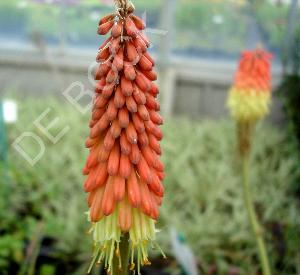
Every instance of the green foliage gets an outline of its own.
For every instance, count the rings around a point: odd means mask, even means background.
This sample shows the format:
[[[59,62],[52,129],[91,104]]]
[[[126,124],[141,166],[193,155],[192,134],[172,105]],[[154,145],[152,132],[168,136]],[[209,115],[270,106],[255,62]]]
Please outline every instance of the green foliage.
[[[167,175],[165,183],[167,191],[161,218],[166,226],[175,226],[186,235],[188,241],[196,253],[204,271],[209,270],[209,263],[215,263],[218,267],[220,274],[229,274],[230,266],[236,266],[242,274],[249,274],[258,269],[258,263],[254,260],[256,253],[255,242],[248,224],[247,213],[243,206],[241,181],[239,173],[236,169],[238,161],[234,147],[235,139],[233,126],[227,123],[202,122],[201,124],[181,121],[180,124],[175,122],[167,123],[165,130],[164,149],[164,161],[166,165]],[[278,260],[279,254],[272,240],[277,237],[270,233],[273,223],[278,223],[286,229],[284,235],[290,230],[299,230],[299,224],[296,220],[297,205],[295,200],[288,193],[289,183],[295,180],[300,171],[294,169],[297,159],[295,154],[291,154],[289,146],[278,132],[271,128],[264,126],[257,128],[251,168],[251,180],[256,206],[267,234],[268,248],[273,260],[273,266]],[[291,264],[291,258],[286,255],[283,266],[290,275],[299,272],[299,252],[292,257],[297,260]],[[295,234],[289,237],[279,236],[279,242],[287,247],[288,252],[296,244],[300,245],[300,238]],[[162,230],[163,240],[167,240],[167,230]]]
[[[59,13],[59,7],[53,7],[46,5],[32,5],[25,9],[31,16],[28,17],[26,21],[26,34],[30,35],[37,32],[42,34],[43,36],[56,41],[59,39],[60,22]]]
[[[16,9],[17,2],[18,1],[14,0],[12,1],[1,1],[0,6],[0,31],[5,33],[9,35],[10,33],[15,31],[19,32],[24,30],[24,26],[23,25],[26,20],[28,17],[28,13],[21,10]]]
[[[299,167],[300,157],[300,115],[299,111],[300,93],[300,75],[291,75],[287,74],[283,79],[282,83],[280,85],[277,89],[278,94],[279,93],[287,119],[289,128],[288,134],[289,132],[290,142],[295,143],[298,153],[298,161],[295,165],[295,171]],[[300,172],[297,179],[291,183],[291,189],[299,194],[300,194],[300,183],[299,185],[300,177]]]
[[[178,0],[177,5],[175,39],[173,47],[177,49],[188,49],[191,51],[199,49],[222,52],[230,54],[240,52],[241,48],[244,48],[248,32],[248,11],[249,5],[244,6],[240,6],[228,1],[212,1]],[[9,34],[17,31],[18,33],[26,36],[30,36],[34,33],[41,33],[48,42],[58,42],[62,25],[60,13],[60,5],[56,4],[44,4],[28,1],[28,5],[22,8],[17,0],[12,1],[6,0],[2,0],[0,4],[0,28]],[[77,44],[91,45],[99,43],[99,38],[96,34],[97,28],[97,20],[103,15],[112,11],[112,8],[96,0],[79,1],[80,4],[68,5],[66,11],[66,24],[64,32],[66,33],[68,40],[74,46]],[[259,24],[265,35],[271,47],[278,50],[281,46],[286,20],[287,9],[285,5],[278,7],[271,4],[267,1],[257,1],[257,4],[253,4]],[[147,22],[151,28],[159,28],[160,23],[161,11],[163,0],[157,0],[151,1],[143,0],[134,0],[138,15],[145,11],[147,12]],[[153,41],[157,44],[161,41],[159,36],[150,34]],[[222,18],[223,22],[219,23],[214,22],[214,17]]]
[[[33,100],[22,104],[20,109],[21,119],[16,127],[9,129],[10,137],[14,139],[25,131],[32,132],[41,137],[46,148],[45,156],[32,168],[16,151],[11,151],[11,160],[8,178],[5,183],[10,190],[10,201],[1,208],[13,213],[7,215],[6,219],[1,219],[1,223],[7,224],[10,217],[12,226],[6,229],[6,233],[21,232],[24,242],[30,242],[37,224],[42,221],[44,228],[42,238],[49,238],[55,240],[55,247],[50,256],[66,262],[71,259],[81,261],[82,256],[87,261],[91,246],[89,238],[85,233],[88,229],[85,213],[85,197],[82,187],[83,178],[81,171],[86,153],[82,144],[87,131],[85,124],[85,118],[81,117],[69,106],[67,114],[65,107],[61,104],[49,101],[49,105]],[[47,118],[41,123],[46,124],[57,117],[61,118],[59,123],[50,130],[51,134],[55,136],[66,126],[71,125],[72,129],[63,139],[55,145],[48,140],[32,123],[36,118],[46,110],[48,106],[53,106]],[[29,155],[34,156],[37,152],[36,143],[30,138],[20,144]],[[13,222],[20,224],[16,230]],[[76,127],[79,123],[83,127]],[[21,251],[23,254],[24,246]]]
[[[38,226],[43,223],[42,238],[52,239],[47,256],[55,259],[55,265],[37,267],[44,273],[50,269],[52,274],[57,267],[56,262],[63,262],[66,271],[60,270],[60,274],[83,274],[90,259],[91,246],[90,237],[84,233],[88,230],[88,222],[84,213],[87,209],[82,185],[84,178],[81,173],[87,153],[83,143],[88,133],[88,117],[80,114],[69,103],[48,99],[26,99],[20,105],[20,119],[16,125],[8,128],[10,145],[24,131],[36,133],[44,142],[46,149],[44,156],[33,168],[14,150],[10,150],[10,158],[9,169],[4,169],[0,182],[0,224],[0,265],[4,271],[12,262],[20,264],[27,257],[25,245],[34,241]],[[216,265],[220,274],[228,274],[232,267],[238,268],[241,274],[255,273],[259,266],[256,257],[255,243],[249,227],[241,196],[241,185],[238,171],[235,169],[237,162],[234,146],[234,126],[227,122],[192,122],[185,120],[169,120],[164,127],[163,154],[167,177],[165,181],[166,193],[158,227],[163,230],[158,235],[164,250],[171,255],[169,232],[169,228],[173,226],[184,235],[197,257],[201,270],[208,273],[211,265]],[[299,172],[294,169],[297,162],[293,149],[285,142],[285,138],[273,128],[263,125],[257,129],[251,171],[251,179],[256,205],[267,234],[267,245],[272,258],[273,266],[283,259],[280,269],[276,270],[277,274],[295,274],[300,272],[299,235],[300,225],[296,215],[298,210],[295,198],[288,191],[289,182],[294,181]],[[61,120],[49,131],[56,136],[64,127],[69,126],[70,130],[57,144],[53,144],[31,123],[49,107],[51,111],[42,122],[45,126],[57,116]],[[34,153],[34,141],[21,143],[27,152]],[[284,230],[280,236],[272,233],[274,223]],[[276,245],[276,241],[286,247],[286,253],[282,256]]]
[[[269,42],[269,47],[278,49],[281,48],[284,36],[286,31],[287,19],[288,9],[288,5],[274,5],[267,1],[261,2],[263,1],[258,1],[254,6],[254,11],[257,16],[258,22],[264,33]]]
[[[283,81],[278,89],[278,92],[279,90],[284,105],[285,111],[289,119],[291,132],[295,134],[296,139],[300,142],[300,115],[299,111],[300,93],[300,76],[296,75],[289,75],[285,76]]]
[[[217,50],[221,52],[231,53],[235,53],[240,51],[244,44],[246,33],[246,19],[245,8],[240,7],[228,2],[223,2],[211,3],[211,1],[206,1],[183,0],[178,1],[176,23],[176,38],[177,48],[182,48],[186,47],[191,49],[200,48],[198,47],[208,50]],[[223,22],[218,24],[214,21],[214,17],[220,17]],[[229,36],[232,39],[228,39]]]
[[[300,26],[295,26],[295,29],[293,33],[291,33],[291,38],[290,45],[285,45],[284,50],[282,64],[283,62],[284,72],[283,79],[276,92],[278,93],[282,102],[285,113],[287,118],[290,140],[297,144],[299,163],[300,161],[300,115],[299,111],[300,93],[300,30]],[[299,182],[300,178],[300,173],[297,180],[291,185],[293,190],[300,194],[300,186]]]

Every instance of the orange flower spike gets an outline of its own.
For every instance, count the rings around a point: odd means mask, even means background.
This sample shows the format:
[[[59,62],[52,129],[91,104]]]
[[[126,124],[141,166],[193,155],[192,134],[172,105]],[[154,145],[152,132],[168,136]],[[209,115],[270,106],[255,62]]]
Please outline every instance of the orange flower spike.
[[[267,53],[260,49],[258,49],[253,52],[246,52],[242,55],[242,59],[239,66],[236,77],[235,86],[240,89],[247,88],[252,88],[258,90],[263,89],[270,90],[270,69],[269,58],[271,58],[271,55]],[[262,80],[263,84],[268,84],[264,87],[261,86],[260,80]]]
[[[117,0],[117,11],[100,20],[98,28],[99,34],[110,34],[100,47],[96,59],[100,64],[95,73],[96,85],[91,119],[89,123],[90,133],[85,145],[90,150],[83,172],[87,177],[84,184],[84,190],[88,193],[87,202],[89,209],[89,220],[92,224],[93,237],[96,249],[92,263],[104,262],[108,274],[115,275],[112,267],[113,257],[120,257],[119,245],[122,235],[129,236],[130,255],[136,255],[133,259],[136,263],[138,274],[141,265],[148,263],[148,249],[151,243],[155,242],[155,222],[158,218],[164,190],[162,183],[164,176],[164,167],[159,158],[161,151],[159,142],[162,138],[162,133],[159,127],[163,122],[162,118],[158,113],[160,107],[156,98],[159,91],[157,86],[153,83],[157,78],[154,68],[155,62],[147,51],[150,44],[149,39],[141,32],[145,27],[145,22],[133,14],[134,9],[130,2]],[[264,82],[259,78],[260,85],[265,86]],[[256,70],[263,70],[259,65]]]
[[[240,60],[235,78],[234,84],[231,88],[227,104],[233,117],[240,122],[243,121],[254,122],[263,117],[268,113],[271,99],[271,85],[270,62],[272,55],[259,48],[258,48],[253,51],[247,51],[243,53]]]
[[[236,74],[234,83],[230,90],[227,104],[232,116],[236,121],[237,147],[239,155],[241,175],[243,183],[245,205],[248,213],[250,223],[255,236],[256,241],[263,274],[271,274],[271,269],[269,263],[266,247],[264,241],[263,234],[257,234],[258,231],[261,231],[261,226],[255,214],[251,191],[249,185],[249,175],[251,147],[253,140],[252,134],[257,121],[265,117],[269,112],[271,101],[271,71],[270,60],[272,56],[260,47],[252,51],[247,51],[242,54]]]

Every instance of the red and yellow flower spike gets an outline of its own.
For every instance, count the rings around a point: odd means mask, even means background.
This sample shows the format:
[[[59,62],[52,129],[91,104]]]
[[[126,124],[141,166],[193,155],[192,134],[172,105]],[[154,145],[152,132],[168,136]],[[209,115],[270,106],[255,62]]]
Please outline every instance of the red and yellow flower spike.
[[[227,104],[233,117],[238,121],[255,122],[268,114],[271,100],[271,83],[270,60],[273,56],[259,47],[252,51],[245,51],[241,57],[236,75],[234,84],[230,90],[230,92]]]
[[[136,266],[139,275],[141,266],[149,264],[148,255],[148,245],[159,247],[155,242],[156,231],[155,226],[164,193],[162,182],[164,175],[164,167],[160,159],[161,151],[159,143],[163,136],[159,126],[164,122],[159,114],[160,106],[157,100],[158,89],[154,82],[157,78],[154,68],[154,61],[147,51],[150,44],[148,39],[143,32],[145,24],[141,19],[133,14],[134,8],[129,1],[116,1],[117,7],[117,12],[103,17],[99,22],[98,34],[104,35],[110,32],[109,36],[100,48],[96,59],[100,64],[96,72],[95,78],[97,82],[90,126],[90,134],[86,142],[86,146],[90,151],[83,171],[87,178],[84,184],[84,189],[88,193],[89,219],[92,224],[92,230],[95,247],[92,267],[94,263],[103,263],[108,273],[112,275],[114,271],[113,263],[117,257],[120,269],[125,269],[129,266],[122,266],[119,247],[123,236],[129,236],[127,240],[130,250],[130,269]]]
[[[236,75],[234,84],[230,91],[227,104],[231,112],[232,117],[236,120],[237,140],[237,148],[240,159],[241,177],[243,185],[244,201],[248,214],[250,224],[252,228],[257,245],[258,253],[264,275],[271,275],[271,270],[269,262],[265,243],[264,242],[263,231],[256,215],[249,182],[250,157],[253,132],[256,121],[262,118],[268,113],[271,100],[271,83],[270,60],[272,56],[259,47],[252,51],[245,51],[241,57]]]

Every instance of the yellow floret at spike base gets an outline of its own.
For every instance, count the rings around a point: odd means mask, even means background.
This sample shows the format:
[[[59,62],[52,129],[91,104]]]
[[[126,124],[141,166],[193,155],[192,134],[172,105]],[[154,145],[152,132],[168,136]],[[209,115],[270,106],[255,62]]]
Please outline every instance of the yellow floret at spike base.
[[[230,91],[229,97],[227,103],[227,105],[230,110],[231,116],[237,120],[237,121],[254,122],[262,118],[268,114],[270,106],[271,100],[271,96],[269,91],[259,91],[251,89],[243,90],[232,87]]]
[[[118,224],[118,211],[115,211],[112,215],[102,218],[99,222],[93,223],[91,231],[93,235],[94,245],[94,251],[93,260],[90,267],[89,272],[95,263],[104,265],[104,267],[110,275],[113,275],[113,271],[112,267],[113,263],[113,257],[115,256],[119,257],[120,269],[126,268],[128,267],[122,267],[119,252],[119,248],[122,232]],[[148,250],[150,246],[156,248],[165,256],[158,245],[155,241],[155,235],[157,231],[155,228],[155,221],[147,216],[137,209],[133,209],[133,224],[129,232],[130,262],[130,269],[134,269],[137,265],[137,273],[140,274],[141,266],[147,265],[151,264],[148,258]]]

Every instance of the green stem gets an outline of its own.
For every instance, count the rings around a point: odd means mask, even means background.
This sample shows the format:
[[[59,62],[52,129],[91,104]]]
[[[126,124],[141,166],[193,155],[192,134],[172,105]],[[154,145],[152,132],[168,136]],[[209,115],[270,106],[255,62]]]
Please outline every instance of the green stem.
[[[113,264],[113,270],[112,274],[115,275],[126,275],[128,274],[129,256],[129,233],[127,233],[123,235],[120,242],[120,248],[119,246],[120,251],[121,265],[122,268],[120,270],[120,265],[118,257],[114,257]]]
[[[257,246],[262,267],[263,273],[265,275],[271,275],[271,271],[264,241],[263,237],[263,233],[256,216],[255,211],[253,204],[252,197],[249,184],[249,155],[245,154],[242,158],[243,185],[244,197],[245,203],[247,210],[251,226],[256,239]]]

